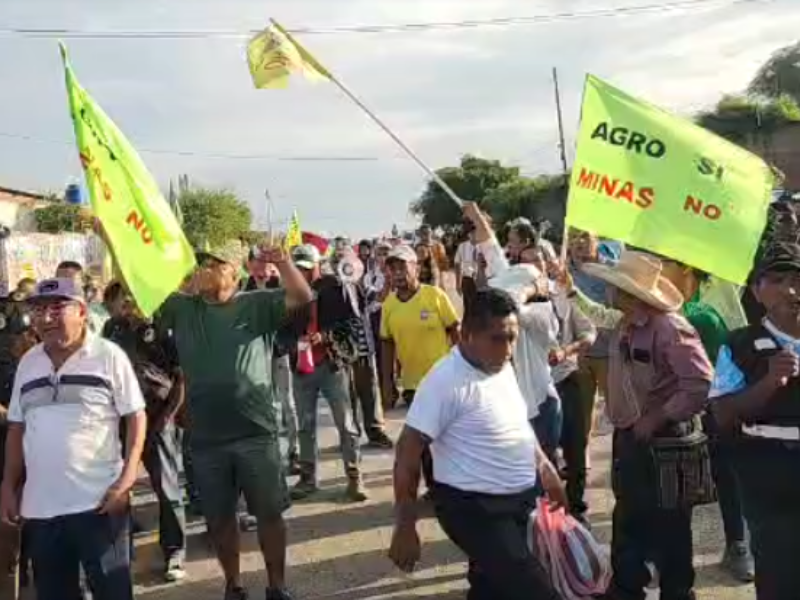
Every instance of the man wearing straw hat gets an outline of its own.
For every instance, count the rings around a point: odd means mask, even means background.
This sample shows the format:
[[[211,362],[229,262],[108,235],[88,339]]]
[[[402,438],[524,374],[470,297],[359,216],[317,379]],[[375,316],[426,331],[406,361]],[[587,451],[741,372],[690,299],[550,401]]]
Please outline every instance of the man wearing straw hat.
[[[653,556],[661,576],[661,599],[666,600],[690,600],[695,598],[693,589],[695,576],[692,561],[691,510],[693,506],[713,499],[706,444],[697,418],[705,406],[712,377],[712,369],[697,333],[678,312],[683,304],[682,294],[662,273],[662,261],[642,252],[624,251],[617,265],[587,264],[582,267],[586,273],[606,282],[612,291],[613,305],[624,315],[611,336],[609,366],[607,411],[614,428],[612,485],[616,500],[613,517],[612,564],[614,576],[608,596],[614,600],[643,600],[650,575],[645,563]]]

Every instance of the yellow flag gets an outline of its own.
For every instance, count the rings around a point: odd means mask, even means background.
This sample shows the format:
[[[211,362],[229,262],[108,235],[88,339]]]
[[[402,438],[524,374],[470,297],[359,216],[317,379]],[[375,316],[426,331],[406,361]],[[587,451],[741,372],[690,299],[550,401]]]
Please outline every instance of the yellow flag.
[[[303,244],[302,238],[302,234],[299,220],[296,210],[293,214],[290,222],[287,231],[284,241],[284,247],[286,251],[290,251],[294,247],[299,246]]]
[[[272,24],[266,29],[254,37],[250,42],[247,49],[248,63],[255,87],[259,89],[272,88],[287,88],[290,75],[294,71],[301,73],[310,80],[331,79],[331,74],[279,24],[272,19]]]

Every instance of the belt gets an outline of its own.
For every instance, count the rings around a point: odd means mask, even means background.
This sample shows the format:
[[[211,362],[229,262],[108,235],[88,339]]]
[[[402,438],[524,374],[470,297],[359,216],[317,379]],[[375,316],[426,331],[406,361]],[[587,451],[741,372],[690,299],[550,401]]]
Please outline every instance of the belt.
[[[746,436],[785,441],[800,441],[800,427],[773,426],[771,425],[742,425],[742,431]]]

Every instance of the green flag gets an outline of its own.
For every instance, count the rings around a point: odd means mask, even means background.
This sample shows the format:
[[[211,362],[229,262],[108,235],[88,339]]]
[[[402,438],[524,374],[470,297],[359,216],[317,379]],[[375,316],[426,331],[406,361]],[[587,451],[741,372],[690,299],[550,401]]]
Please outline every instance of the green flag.
[[[567,221],[569,225],[628,243],[675,259],[738,284],[744,283],[751,269],[760,237],[765,226],[774,178],[770,169],[760,158],[692,123],[635,98],[590,75],[585,84],[581,122],[567,208]]]
[[[61,50],[65,71],[66,85],[80,159],[82,163],[94,213],[103,225],[106,237],[114,252],[120,271],[142,311],[149,316],[159,307],[169,294],[176,290],[195,264],[194,254],[173,212],[135,150],[122,133],[77,81],[68,60],[66,49],[62,43]]]

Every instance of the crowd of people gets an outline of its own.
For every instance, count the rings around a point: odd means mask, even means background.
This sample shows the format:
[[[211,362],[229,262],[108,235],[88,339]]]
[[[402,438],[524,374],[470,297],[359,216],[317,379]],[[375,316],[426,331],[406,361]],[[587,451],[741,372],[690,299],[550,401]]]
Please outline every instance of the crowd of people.
[[[0,307],[0,417],[4,451],[0,505],[0,568],[18,572],[24,585],[31,567],[38,600],[78,600],[88,589],[96,600],[133,598],[130,494],[144,466],[157,499],[165,581],[185,580],[186,508],[201,512],[224,577],[224,600],[249,598],[240,575],[240,531],[255,529],[268,576],[267,600],[287,600],[285,514],[292,502],[312,497],[319,490],[318,403],[324,397],[338,434],[347,501],[368,500],[361,469],[362,444],[385,451],[394,448],[383,414],[402,405],[409,410],[395,449],[395,527],[388,556],[400,569],[411,571],[423,552],[416,530],[420,502],[431,502],[443,531],[468,557],[469,600],[556,599],[563,598],[529,543],[529,516],[543,494],[589,528],[586,488],[589,444],[599,397],[613,427],[612,487],[615,498],[608,600],[642,600],[655,581],[664,600],[695,599],[692,536],[692,508],[719,501],[726,539],[721,565],[740,582],[755,581],[758,600],[794,600],[800,579],[792,564],[800,547],[800,413],[798,395],[800,313],[800,247],[783,237],[760,256],[749,289],[764,315],[732,333],[723,317],[702,299],[708,275],[677,261],[572,230],[560,252],[525,218],[509,223],[501,245],[488,217],[474,204],[466,203],[462,241],[449,249],[424,225],[412,245],[398,239],[333,240],[329,257],[312,245],[245,247],[238,239],[197,252],[197,268],[151,319],[143,315],[123,280],[110,282],[103,291],[75,262],[62,262],[51,280],[22,280]],[[460,315],[444,287],[451,271],[465,310]]]

